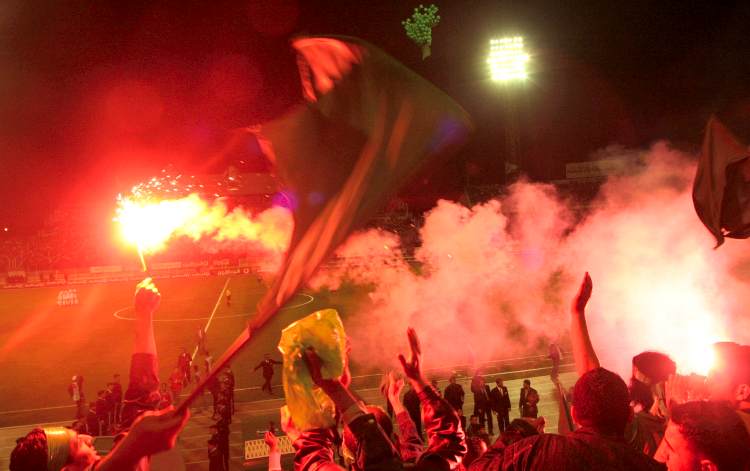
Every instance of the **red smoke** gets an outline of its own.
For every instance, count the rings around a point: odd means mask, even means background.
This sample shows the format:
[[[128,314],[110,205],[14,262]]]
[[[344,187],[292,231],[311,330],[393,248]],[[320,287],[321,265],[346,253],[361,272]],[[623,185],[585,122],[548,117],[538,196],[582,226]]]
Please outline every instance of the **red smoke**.
[[[347,331],[353,338],[353,356],[359,363],[377,367],[394,362],[395,354],[405,348],[405,327],[414,325],[423,340],[428,367],[465,364],[543,349],[546,343],[561,336],[566,342],[569,303],[585,270],[594,278],[594,293],[587,313],[592,339],[603,366],[630,375],[630,357],[646,349],[661,350],[673,356],[682,372],[705,373],[710,363],[710,343],[721,340],[748,341],[747,323],[742,316],[750,258],[742,250],[746,241],[733,241],[715,252],[710,235],[695,216],[690,197],[695,160],[660,143],[645,152],[608,149],[603,157],[631,157],[637,164],[624,176],[613,178],[603,185],[588,214],[576,222],[573,201],[563,201],[553,186],[520,182],[511,187],[508,195],[470,208],[443,200],[426,215],[416,259],[422,264],[418,274],[403,260],[396,235],[376,230],[354,235],[337,253],[348,257],[338,267],[320,272],[312,286],[337,288],[344,279],[374,286],[369,298],[373,301],[359,312],[345,313]]]

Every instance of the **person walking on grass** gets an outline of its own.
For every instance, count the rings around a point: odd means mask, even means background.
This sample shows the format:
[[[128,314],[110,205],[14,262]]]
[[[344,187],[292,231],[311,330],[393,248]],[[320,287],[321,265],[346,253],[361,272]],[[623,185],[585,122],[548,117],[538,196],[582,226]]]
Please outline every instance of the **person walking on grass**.
[[[263,391],[267,391],[269,395],[273,395],[271,381],[274,374],[274,369],[273,365],[278,364],[283,364],[281,362],[271,359],[269,354],[264,354],[264,360],[259,363],[253,370],[256,371],[261,368],[264,379],[264,383],[261,390]]]

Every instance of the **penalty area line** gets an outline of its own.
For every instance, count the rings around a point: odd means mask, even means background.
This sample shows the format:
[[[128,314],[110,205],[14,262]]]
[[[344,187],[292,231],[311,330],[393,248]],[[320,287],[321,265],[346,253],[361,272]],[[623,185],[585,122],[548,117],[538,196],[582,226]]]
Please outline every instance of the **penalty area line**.
[[[220,293],[212,311],[204,328],[203,329],[204,334],[207,334],[207,332],[222,300],[225,292],[232,277],[228,277]],[[195,360],[199,347],[200,346],[196,345],[192,354],[191,360]]]

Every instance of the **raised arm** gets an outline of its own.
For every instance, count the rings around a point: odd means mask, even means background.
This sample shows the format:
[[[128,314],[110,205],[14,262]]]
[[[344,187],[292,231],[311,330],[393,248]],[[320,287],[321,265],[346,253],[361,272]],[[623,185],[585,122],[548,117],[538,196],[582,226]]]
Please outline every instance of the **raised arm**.
[[[586,306],[591,296],[593,284],[590,275],[586,272],[577,295],[573,301],[571,311],[571,323],[570,327],[573,351],[577,373],[579,377],[589,371],[599,367],[600,365],[592,344],[588,331],[586,322],[585,311]]]
[[[153,315],[160,303],[161,295],[150,277],[145,279],[137,285],[136,290],[134,306],[135,310],[135,342],[133,354],[144,353],[156,356],[157,354],[156,346],[153,327]]]
[[[464,432],[461,427],[460,421],[456,411],[445,399],[441,398],[424,377],[421,371],[421,345],[414,329],[409,328],[407,332],[411,353],[408,362],[402,354],[398,356],[405,375],[419,396],[423,408],[424,420],[428,443],[427,449],[419,459],[420,463],[427,460],[435,466],[447,466],[451,469],[455,469],[461,462],[467,451]]]
[[[424,450],[424,444],[418,432],[415,424],[402,402],[400,396],[402,390],[404,386],[404,380],[401,378],[397,378],[393,372],[388,372],[385,387],[385,393],[386,397],[391,404],[399,427],[399,452],[401,457],[404,462],[415,462]]]
[[[137,284],[134,302],[135,314],[135,339],[129,374],[129,383],[124,396],[124,402],[122,414],[122,425],[127,426],[143,409],[154,408],[159,399],[158,392],[159,385],[158,370],[158,360],[153,327],[153,315],[160,304],[161,295],[150,277]]]
[[[305,352],[304,360],[310,372],[312,381],[330,397],[341,414],[342,420],[355,437],[357,442],[357,448],[355,455],[358,468],[372,471],[398,469],[401,460],[397,450],[378,424],[373,415],[366,410],[361,399],[342,382],[342,378],[348,378],[348,373],[344,373],[341,378],[328,379],[321,376],[322,361],[312,348],[308,348]]]

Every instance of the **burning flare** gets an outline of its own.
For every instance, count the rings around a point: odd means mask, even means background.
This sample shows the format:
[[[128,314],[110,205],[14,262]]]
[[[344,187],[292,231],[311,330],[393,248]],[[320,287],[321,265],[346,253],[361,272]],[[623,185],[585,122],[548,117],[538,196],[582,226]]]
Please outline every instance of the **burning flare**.
[[[229,211],[221,200],[210,204],[194,193],[186,197],[177,199],[140,199],[119,196],[116,220],[119,223],[123,239],[128,243],[135,246],[140,252],[153,253],[164,250],[169,240],[175,237],[186,236],[196,241],[206,238],[219,242],[224,241],[240,241],[256,243],[262,249],[279,254],[284,252],[288,246],[293,226],[293,220],[290,212],[285,208],[273,207],[254,216],[239,207]]]

